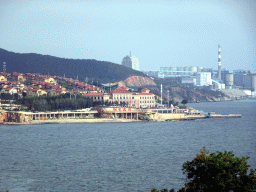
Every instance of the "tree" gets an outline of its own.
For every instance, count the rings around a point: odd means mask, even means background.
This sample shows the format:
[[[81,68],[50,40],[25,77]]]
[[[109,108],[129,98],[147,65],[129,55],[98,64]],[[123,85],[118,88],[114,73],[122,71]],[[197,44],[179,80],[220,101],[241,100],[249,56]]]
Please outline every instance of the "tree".
[[[256,170],[251,169],[249,175],[247,173],[249,166],[246,161],[250,158],[248,157],[243,157],[239,158],[234,156],[233,152],[228,152],[226,151],[222,152],[218,152],[209,154],[209,150],[208,152],[204,147],[200,152],[192,161],[188,161],[183,164],[183,173],[187,175],[188,182],[185,185],[186,188],[185,191],[190,192],[190,191],[197,192],[211,191],[228,192],[232,191],[235,192],[247,191],[245,192],[255,191],[256,187]]]
[[[200,154],[196,154],[196,157],[191,161],[186,161],[183,165],[183,172],[187,177],[187,183],[185,183],[185,189],[184,187],[178,190],[178,192],[208,192],[212,191],[221,192],[256,192],[256,169],[251,169],[250,172],[248,170],[250,166],[246,162],[250,157],[243,157],[239,158],[234,156],[233,152],[229,151],[220,152],[212,153],[210,155],[209,151],[204,148],[200,150]],[[167,189],[163,189],[159,191],[155,188],[150,190],[153,192],[161,192],[168,191]],[[174,189],[169,190],[174,192]]]
[[[182,100],[182,102],[181,103],[185,106],[186,105],[188,101],[186,100]]]
[[[14,93],[14,100],[18,101],[17,100],[19,99],[19,95],[16,93]]]
[[[27,95],[27,93],[26,92],[22,92],[22,97],[26,97]]]

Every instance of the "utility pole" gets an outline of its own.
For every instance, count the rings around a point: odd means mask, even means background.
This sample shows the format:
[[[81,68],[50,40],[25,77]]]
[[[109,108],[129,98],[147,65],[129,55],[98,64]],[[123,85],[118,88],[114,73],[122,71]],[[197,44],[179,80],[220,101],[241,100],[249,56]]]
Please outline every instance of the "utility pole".
[[[167,90],[168,94],[168,104],[167,108],[169,108],[169,90]]]
[[[162,104],[162,83],[161,85],[161,106]]]

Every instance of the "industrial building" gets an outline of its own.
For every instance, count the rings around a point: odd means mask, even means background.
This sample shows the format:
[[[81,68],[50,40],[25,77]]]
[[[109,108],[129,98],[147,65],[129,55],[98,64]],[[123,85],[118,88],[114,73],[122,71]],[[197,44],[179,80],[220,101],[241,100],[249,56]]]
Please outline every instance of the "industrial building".
[[[160,67],[160,72],[159,70],[158,77],[161,78],[168,78],[177,77],[192,76],[196,76],[196,73],[200,71],[200,68],[198,67]]]
[[[198,72],[196,76],[196,85],[199,86],[208,86],[212,85],[211,73],[207,72]]]
[[[212,89],[217,90],[224,90],[225,89],[225,85],[223,81],[220,79],[216,79],[218,80],[212,80]]]
[[[232,88],[234,84],[234,74],[232,73],[226,73],[225,76],[225,82],[224,80],[226,87],[226,89],[232,89]]]
[[[256,75],[249,71],[238,71],[240,72],[235,72],[234,75],[234,83],[235,85],[243,88],[246,89],[252,90],[253,88],[253,76],[254,76]]]

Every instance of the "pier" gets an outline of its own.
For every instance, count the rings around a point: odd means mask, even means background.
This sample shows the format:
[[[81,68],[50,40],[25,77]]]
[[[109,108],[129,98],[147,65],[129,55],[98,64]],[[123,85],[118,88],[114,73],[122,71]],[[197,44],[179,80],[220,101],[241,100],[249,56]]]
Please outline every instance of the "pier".
[[[238,118],[243,116],[240,114],[216,114],[215,112],[211,112],[207,114],[200,111],[194,110],[187,108],[183,109],[175,108],[148,109],[139,109],[128,107],[99,107],[99,108],[92,110],[90,108],[81,110],[67,111],[45,112],[36,112],[14,111],[1,111],[0,118],[0,123],[7,122],[14,122],[19,123],[36,121],[41,120],[47,120],[56,119],[68,121],[68,119],[91,119],[95,118],[95,116],[103,118],[112,119],[118,119],[138,121],[138,120],[155,121],[167,121],[188,120],[192,120],[210,118],[220,119],[221,118]]]

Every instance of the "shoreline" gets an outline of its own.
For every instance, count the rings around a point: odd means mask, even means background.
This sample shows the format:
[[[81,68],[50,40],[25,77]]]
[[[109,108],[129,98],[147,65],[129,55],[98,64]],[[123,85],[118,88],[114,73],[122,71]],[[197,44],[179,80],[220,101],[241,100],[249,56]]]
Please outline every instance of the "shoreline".
[[[145,122],[141,120],[129,119],[115,119],[103,118],[85,119],[73,119],[69,118],[71,119],[60,119],[42,120],[35,120],[28,122],[16,123],[18,122],[3,122],[0,124],[5,125],[30,125],[47,124],[66,124],[83,123],[130,123],[141,122]]]

